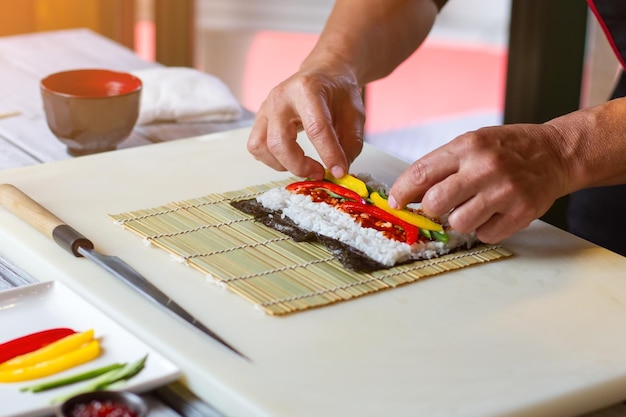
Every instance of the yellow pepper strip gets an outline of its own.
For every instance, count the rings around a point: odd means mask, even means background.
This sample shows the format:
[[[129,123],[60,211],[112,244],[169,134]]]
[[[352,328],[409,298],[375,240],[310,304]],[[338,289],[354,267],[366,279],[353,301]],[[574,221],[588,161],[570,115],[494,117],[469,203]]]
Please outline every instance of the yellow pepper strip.
[[[86,343],[92,340],[94,336],[94,330],[92,329],[83,332],[70,335],[57,341],[32,352],[15,357],[10,360],[0,364],[0,372],[15,369],[24,368],[53,358],[75,350]]]
[[[371,200],[374,205],[392,214],[401,219],[422,229],[430,230],[440,232],[438,231],[443,231],[443,226],[429,219],[414,212],[404,209],[394,209],[389,206],[387,200],[381,196],[376,191],[369,195]]]
[[[361,197],[366,198],[369,196],[369,191],[366,184],[361,180],[349,174],[347,174],[340,178],[334,178],[330,172],[326,168],[324,179],[334,183],[340,185],[353,191],[360,195]]]
[[[87,362],[96,358],[100,355],[101,350],[98,340],[94,339],[78,348],[69,352],[32,365],[21,368],[0,371],[0,383],[21,382],[40,378],[55,374]]]

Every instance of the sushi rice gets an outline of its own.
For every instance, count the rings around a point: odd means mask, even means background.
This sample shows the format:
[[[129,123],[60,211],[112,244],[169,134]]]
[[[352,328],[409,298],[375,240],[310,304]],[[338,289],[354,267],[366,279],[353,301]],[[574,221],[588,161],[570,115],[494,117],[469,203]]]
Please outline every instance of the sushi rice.
[[[257,197],[257,201],[266,208],[275,211],[281,210],[283,217],[287,217],[302,229],[320,234],[335,239],[360,251],[372,259],[386,266],[393,266],[399,263],[413,260],[428,259],[446,254],[457,248],[471,248],[477,241],[474,233],[468,234],[462,234],[452,230],[444,224],[445,230],[449,237],[447,243],[436,241],[418,241],[412,245],[387,238],[382,232],[371,228],[363,227],[348,214],[324,202],[314,202],[310,196],[290,192],[284,188],[278,187],[267,191]],[[357,176],[365,181],[371,188],[386,190],[385,185],[375,181],[367,174],[361,174]]]

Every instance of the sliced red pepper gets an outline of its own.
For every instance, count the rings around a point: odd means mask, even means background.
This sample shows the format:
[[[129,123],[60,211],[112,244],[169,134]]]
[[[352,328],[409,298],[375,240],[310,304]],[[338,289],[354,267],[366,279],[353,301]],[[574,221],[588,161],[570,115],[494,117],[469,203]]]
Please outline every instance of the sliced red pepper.
[[[323,189],[335,194],[343,198],[357,202],[364,202],[363,198],[357,193],[345,187],[326,181],[301,181],[299,182],[291,183],[285,187],[288,191],[297,192],[304,189]]]
[[[17,356],[32,352],[77,332],[68,328],[54,328],[37,332],[14,339],[8,341],[0,344],[0,363],[5,362]]]
[[[415,226],[373,205],[347,201],[342,203],[339,207],[349,213],[364,213],[382,221],[390,223],[403,229],[405,233],[405,243],[411,245],[417,241],[419,232],[419,229]]]

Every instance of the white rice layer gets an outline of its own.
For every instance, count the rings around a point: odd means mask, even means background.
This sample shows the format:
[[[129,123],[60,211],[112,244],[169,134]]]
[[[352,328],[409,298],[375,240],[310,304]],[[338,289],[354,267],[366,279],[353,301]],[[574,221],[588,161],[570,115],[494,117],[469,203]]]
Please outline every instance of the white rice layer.
[[[447,244],[440,242],[417,242],[412,245],[386,238],[383,233],[375,229],[363,227],[349,215],[325,203],[315,203],[310,196],[294,193],[282,188],[274,188],[257,197],[257,201],[265,207],[272,210],[282,210],[282,217],[287,217],[304,230],[311,231],[332,238],[361,251],[372,259],[386,266],[392,266],[400,262],[415,259],[428,259],[448,253],[452,249],[466,244],[469,248],[476,240],[473,235],[464,235],[453,232],[448,232],[449,240]]]

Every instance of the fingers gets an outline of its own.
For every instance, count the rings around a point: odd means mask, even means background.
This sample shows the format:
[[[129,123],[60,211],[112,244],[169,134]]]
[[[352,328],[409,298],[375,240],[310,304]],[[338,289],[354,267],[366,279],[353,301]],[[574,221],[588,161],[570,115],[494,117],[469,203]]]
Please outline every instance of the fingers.
[[[519,222],[511,216],[500,213],[496,213],[486,222],[476,229],[476,235],[480,241],[490,244],[497,243],[510,236],[516,232],[525,228],[530,224],[530,220],[522,222]]]
[[[365,122],[365,111],[361,95],[360,90],[352,90],[353,94],[358,94],[350,99],[350,102],[355,104],[347,109],[338,109],[337,112],[343,115],[342,122],[337,124],[336,129],[340,145],[343,150],[349,166],[361,152],[363,148],[364,138],[365,134],[364,130]]]
[[[457,173],[449,176],[434,185],[426,191],[422,200],[422,207],[429,216],[438,217],[448,213],[448,224],[455,230],[461,233],[467,233],[476,232],[477,237],[484,243],[495,243],[509,236],[528,225],[530,221],[541,215],[537,211],[539,206],[526,204],[521,198],[521,194],[516,194],[508,184],[481,186],[478,180],[466,177]]]
[[[297,142],[298,132],[302,126],[302,122],[296,111],[293,110],[290,102],[280,98],[276,99],[271,95],[280,93],[274,91],[263,104],[257,115],[247,143],[247,149],[257,160],[261,161],[272,168],[281,171],[289,171],[298,176],[320,179],[324,176],[324,168],[320,163],[307,156]]]
[[[407,170],[403,172],[393,185],[389,194],[389,203],[397,208],[403,207],[411,202],[421,202],[425,211],[432,216],[440,216],[464,201],[471,195],[472,191],[464,186],[461,176],[452,176],[460,170],[460,160],[458,154],[449,150],[451,144],[448,144],[414,162]]]
[[[323,164],[328,167],[332,174],[338,178],[348,173],[350,164],[362,150],[363,144],[365,115],[360,90],[353,81],[344,77],[338,77],[331,81],[328,80],[322,84],[322,88],[307,88],[302,90],[302,96],[296,102],[296,112],[300,115],[305,132],[313,144]]]
[[[287,170],[301,177],[320,179],[324,177],[324,166],[327,166],[335,177],[340,177],[348,172],[350,164],[362,150],[363,140],[364,112],[359,90],[353,82],[349,82],[340,78],[324,79],[314,75],[300,75],[276,87],[270,94],[259,110],[248,141],[248,151],[257,159],[277,170]],[[321,163],[306,155],[297,141],[298,131],[302,128],[315,148]]]
[[[313,144],[322,162],[328,167],[335,177],[342,177],[348,170],[349,164],[334,127],[330,108],[328,102],[325,97],[315,94],[308,96],[303,100],[298,100],[296,109],[297,113],[301,115],[302,125],[309,139]],[[323,177],[323,168],[320,176]]]
[[[462,135],[412,164],[397,180],[390,191],[389,202],[393,207],[400,208],[411,202],[421,202],[424,210],[429,216],[440,217],[448,212],[448,222],[453,229],[463,233],[475,231],[479,239],[488,243],[494,243],[528,226],[530,222],[545,213],[557,197],[562,195],[564,173],[559,170],[559,162],[555,163],[548,132],[540,126],[524,125],[512,125],[500,127],[485,128]]]
[[[279,171],[285,171],[286,169],[274,155],[270,151],[266,146],[267,134],[267,118],[260,113],[256,118],[247,142],[247,149],[257,160],[261,161],[272,168]]]
[[[469,199],[456,207],[451,211],[448,217],[448,221],[451,227],[455,230],[462,233],[469,233],[475,231],[477,236],[482,242],[489,243],[495,243],[509,236],[515,232],[527,226],[531,217],[527,216],[515,207],[517,201],[509,199],[498,199],[496,196],[483,193],[477,193]]]
[[[292,113],[291,109],[287,109],[286,111],[274,113],[267,124],[267,135],[266,144],[268,152],[287,170],[300,177],[310,177],[316,179],[321,179],[324,175],[324,168],[320,163],[305,155],[304,151],[297,141],[298,130],[302,125],[306,131],[305,121],[300,119],[296,113]],[[320,124],[328,124],[326,120]],[[324,134],[329,134],[329,131],[325,131]]]

